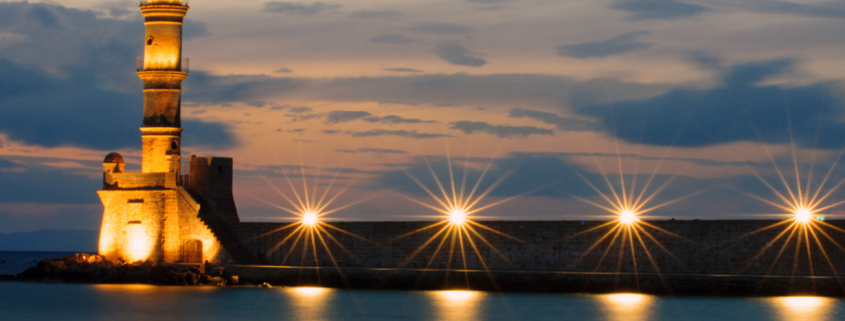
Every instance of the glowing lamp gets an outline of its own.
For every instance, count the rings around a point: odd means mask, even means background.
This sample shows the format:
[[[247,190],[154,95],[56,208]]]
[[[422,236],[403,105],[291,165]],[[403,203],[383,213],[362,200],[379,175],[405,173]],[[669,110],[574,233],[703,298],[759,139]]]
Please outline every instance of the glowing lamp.
[[[812,218],[812,214],[810,210],[806,208],[800,208],[795,211],[795,220],[801,223],[805,223],[809,222]]]
[[[462,210],[458,209],[454,209],[450,212],[449,217],[449,222],[456,225],[460,225],[464,223],[466,219],[466,212]]]
[[[316,213],[309,211],[303,214],[302,223],[310,226],[316,224],[318,220],[318,217]]]
[[[636,219],[636,214],[632,211],[627,209],[622,211],[619,214],[619,221],[625,224],[630,224],[634,223]]]

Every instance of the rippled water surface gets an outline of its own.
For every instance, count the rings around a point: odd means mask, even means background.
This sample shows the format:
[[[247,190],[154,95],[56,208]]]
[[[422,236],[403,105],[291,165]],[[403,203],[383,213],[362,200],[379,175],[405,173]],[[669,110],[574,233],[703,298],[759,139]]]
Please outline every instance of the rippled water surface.
[[[813,297],[743,298],[662,297],[633,294],[584,295],[521,294],[503,294],[463,291],[431,291],[419,292],[343,290],[320,288],[271,288],[164,287],[141,285],[90,285],[13,283],[0,283],[0,320],[219,320],[534,320],[779,320],[820,321],[845,319],[845,302],[836,299]]]

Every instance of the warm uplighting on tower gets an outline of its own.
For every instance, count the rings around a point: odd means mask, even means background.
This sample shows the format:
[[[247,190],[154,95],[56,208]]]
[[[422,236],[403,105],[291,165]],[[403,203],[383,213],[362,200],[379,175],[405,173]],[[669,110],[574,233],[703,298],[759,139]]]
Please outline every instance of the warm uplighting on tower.
[[[459,209],[453,209],[449,214],[448,219],[451,224],[457,225],[461,225],[465,223],[467,216],[467,215],[466,211]]]
[[[312,211],[306,211],[302,216],[302,223],[309,226],[312,226],[318,222],[318,215]]]
[[[626,224],[630,224],[634,223],[637,219],[636,214],[633,210],[625,209],[619,212],[619,221],[622,223]]]

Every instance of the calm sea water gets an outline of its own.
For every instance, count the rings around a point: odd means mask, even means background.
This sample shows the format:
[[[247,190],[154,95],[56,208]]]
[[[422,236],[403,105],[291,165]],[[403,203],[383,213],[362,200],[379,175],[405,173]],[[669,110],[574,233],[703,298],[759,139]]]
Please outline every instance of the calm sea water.
[[[6,283],[0,282],[0,319],[5,320],[238,320],[563,320],[780,320],[819,321],[845,319],[845,303],[836,299],[813,297],[747,298],[676,298],[626,294],[592,295],[504,294],[462,291],[427,291],[419,292],[342,290],[319,288],[270,288],[167,287],[140,285],[97,285]]]

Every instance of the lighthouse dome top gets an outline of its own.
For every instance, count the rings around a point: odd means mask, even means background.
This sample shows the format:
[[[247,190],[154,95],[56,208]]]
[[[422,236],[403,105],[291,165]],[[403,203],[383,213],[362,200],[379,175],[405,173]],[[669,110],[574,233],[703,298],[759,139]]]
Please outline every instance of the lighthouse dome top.
[[[123,164],[125,163],[124,158],[118,153],[114,152],[107,154],[103,162],[104,163],[110,163]]]

